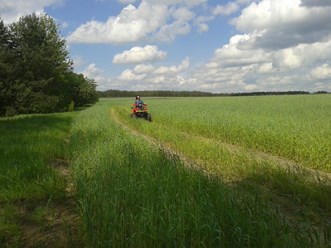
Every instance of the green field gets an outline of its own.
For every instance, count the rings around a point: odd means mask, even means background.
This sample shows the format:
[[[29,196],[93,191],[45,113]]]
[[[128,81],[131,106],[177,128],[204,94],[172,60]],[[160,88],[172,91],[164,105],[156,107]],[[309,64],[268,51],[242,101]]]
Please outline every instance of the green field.
[[[0,159],[3,169],[1,199],[2,204],[0,232],[2,244],[8,244],[21,233],[19,223],[9,219],[20,197],[43,199],[48,206],[68,197],[65,189],[69,183],[53,168],[49,169],[49,161],[67,161],[74,183],[74,198],[78,208],[82,232],[81,242],[88,247],[312,247],[325,247],[331,244],[331,114],[331,95],[308,95],[300,96],[232,97],[198,98],[153,98],[145,99],[154,122],[128,118],[133,99],[103,99],[92,107],[80,112],[46,116],[55,120],[45,124],[52,134],[44,133],[42,149],[33,145],[42,131],[43,123],[33,126],[34,120],[45,116],[12,118],[0,120],[1,137],[7,137],[0,142],[1,151],[7,156]],[[37,153],[36,157],[22,159],[27,163],[20,162],[27,172],[22,172],[12,165],[22,153],[21,148],[26,155]],[[31,161],[37,157],[44,168],[36,170]],[[38,187],[39,178],[51,177],[40,181],[53,182],[48,186]],[[37,127],[39,131],[36,135],[26,136]],[[17,180],[11,185],[19,185],[9,187],[8,180]],[[44,150],[46,156],[37,154],[38,150]],[[47,149],[49,142],[55,147]],[[31,173],[31,179],[23,179]]]

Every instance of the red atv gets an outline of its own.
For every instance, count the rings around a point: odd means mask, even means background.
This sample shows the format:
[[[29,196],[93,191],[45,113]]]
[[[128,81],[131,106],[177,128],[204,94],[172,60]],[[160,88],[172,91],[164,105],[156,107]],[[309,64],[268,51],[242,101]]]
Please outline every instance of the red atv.
[[[130,115],[131,118],[145,118],[143,119],[150,121],[148,122],[152,122],[152,118],[150,114],[148,113],[147,104],[133,104],[133,107],[131,107],[132,111]]]

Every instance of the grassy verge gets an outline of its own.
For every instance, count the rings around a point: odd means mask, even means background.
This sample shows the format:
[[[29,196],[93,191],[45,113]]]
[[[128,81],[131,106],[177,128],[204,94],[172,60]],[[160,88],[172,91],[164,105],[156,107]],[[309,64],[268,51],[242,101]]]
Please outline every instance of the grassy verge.
[[[123,130],[110,116],[110,107],[121,103],[114,101],[110,103],[102,101],[95,106],[83,112],[76,118],[71,133],[71,138],[74,157],[73,162],[75,173],[77,191],[80,201],[80,206],[87,243],[90,247],[201,247],[319,247],[321,242],[319,233],[310,226],[288,223],[274,208],[270,208],[268,204],[256,194],[248,194],[223,184],[218,176],[207,177],[198,170],[187,169],[176,156],[170,157],[140,138],[135,137]]]
[[[70,218],[70,211],[74,208],[67,199],[66,187],[67,183],[60,170],[68,166],[67,142],[73,114],[29,115],[0,119],[0,190],[0,247],[42,246],[54,244],[59,241],[67,242],[63,232],[53,227],[61,225]],[[70,233],[69,223],[65,229],[62,225],[64,232]]]

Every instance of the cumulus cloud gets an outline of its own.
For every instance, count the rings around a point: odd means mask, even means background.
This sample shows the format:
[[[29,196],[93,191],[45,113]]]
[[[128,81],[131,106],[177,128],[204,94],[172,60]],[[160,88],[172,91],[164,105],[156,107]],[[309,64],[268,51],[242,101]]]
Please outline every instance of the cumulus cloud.
[[[162,42],[170,41],[174,40],[178,35],[183,35],[187,34],[191,31],[191,27],[188,22],[176,21],[172,23],[162,26],[158,32],[154,35],[153,36],[153,40],[158,41],[164,41]]]
[[[239,4],[238,4],[234,2],[230,2],[225,5],[217,5],[213,10],[213,15],[229,15],[234,13],[238,11],[240,7]]]
[[[177,65],[165,66],[160,66],[156,67],[150,64],[142,64],[138,65],[133,69],[127,69],[122,72],[117,78],[121,83],[122,87],[124,86],[127,88],[134,88],[138,86],[141,89],[146,89],[147,85],[150,89],[151,87],[157,89],[173,89],[183,85],[187,82],[185,75],[190,63],[189,58],[186,58]]]
[[[69,43],[121,43],[138,41],[146,37],[150,33],[155,31],[166,22],[167,14],[167,7],[163,5],[153,5],[143,2],[137,8],[131,4],[122,9],[121,13],[117,16],[110,16],[106,22],[103,22],[93,20],[86,23],[77,28],[67,39]]]
[[[214,18],[214,16],[198,16],[194,21],[194,25],[197,26],[199,32],[207,32],[209,29],[209,27],[207,23],[213,20]]]
[[[192,24],[196,17],[194,9],[197,6],[208,2],[205,0],[142,0],[137,7],[131,4],[127,5],[117,16],[111,16],[104,22],[96,20],[92,20],[80,26],[67,37],[68,43],[109,43],[113,44],[124,43],[130,43],[149,40],[158,41],[170,41],[175,39],[177,35],[182,35],[190,32]],[[200,31],[207,30],[206,23],[202,23],[198,26]]]
[[[233,23],[237,29],[243,32],[252,34],[250,44],[252,46],[271,50],[282,49],[295,46],[304,43],[314,43],[323,39],[325,40],[329,38],[331,27],[331,22],[330,7],[320,8],[306,8],[302,6],[300,0],[280,0],[276,1],[268,0],[263,0],[257,3],[253,3],[243,10],[241,15],[233,20]]]
[[[158,60],[162,60],[166,58],[167,54],[166,52],[158,50],[157,46],[148,45],[144,47],[134,47],[121,53],[114,56],[113,61],[114,64],[124,64],[137,63],[135,64],[141,63],[154,61]]]
[[[172,15],[174,18],[174,19],[182,21],[188,21],[192,20],[195,16],[195,13],[192,11],[187,7],[180,7],[182,8],[175,9],[172,11]]]
[[[1,0],[0,3],[0,15],[2,19],[3,19],[5,23],[9,23],[13,22],[18,21],[20,17],[26,15],[34,13],[40,14],[44,13],[44,9],[45,7],[57,4],[61,4],[64,0],[36,0],[32,1],[22,0],[14,0],[16,1],[8,0]]]
[[[261,49],[251,49],[249,50],[245,49],[241,49],[244,43],[248,41],[250,37],[249,35],[236,35],[230,38],[229,43],[225,45],[221,48],[215,50],[214,55],[210,62],[206,65],[209,67],[227,67],[244,66],[254,64],[264,63],[268,62],[268,56],[271,56]]]
[[[90,78],[99,78],[100,76],[100,75],[104,72],[95,65],[97,64],[91,63],[93,64],[89,64],[87,68],[84,70],[82,74],[87,77]]]
[[[313,69],[310,74],[312,78],[313,79],[322,80],[327,79],[331,80],[331,65],[329,64],[324,64],[320,66]]]

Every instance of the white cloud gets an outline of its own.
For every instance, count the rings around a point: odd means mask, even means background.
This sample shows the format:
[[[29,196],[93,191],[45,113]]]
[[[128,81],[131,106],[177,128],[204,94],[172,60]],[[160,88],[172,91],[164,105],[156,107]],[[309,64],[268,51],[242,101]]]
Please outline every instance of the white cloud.
[[[188,34],[191,30],[191,26],[197,17],[195,7],[199,5],[206,4],[207,0],[142,0],[137,8],[131,4],[123,8],[121,12],[116,16],[111,16],[104,22],[96,20],[92,20],[81,25],[67,37],[68,43],[109,43],[113,44],[126,43],[131,43],[139,41],[171,41],[175,39],[177,35],[181,35]],[[202,23],[200,22],[197,26],[200,32],[208,29],[206,22]]]
[[[162,60],[167,57],[167,53],[163,51],[159,51],[157,46],[154,46],[148,45],[144,47],[134,47],[121,53],[114,56],[113,61],[114,64],[125,64],[136,63],[136,64],[145,62],[149,62],[158,60]]]
[[[310,74],[312,78],[313,79],[322,80],[327,79],[331,80],[331,68],[330,64],[324,64],[320,66],[313,69]]]
[[[96,64],[93,63],[91,64],[83,71],[83,75],[89,78],[93,78],[100,77],[100,75],[104,72],[101,69],[97,68]]]
[[[264,63],[259,66],[257,71],[259,72],[257,73],[270,73],[274,71],[274,70],[273,66],[271,62],[266,62],[268,63]]]
[[[180,21],[176,21],[172,23],[165,25],[160,28],[159,32],[155,34],[153,38],[154,38],[155,41],[171,41],[175,39],[177,35],[183,35],[187,34],[191,31],[191,27],[189,23]]]
[[[84,59],[80,56],[74,56],[73,59],[73,64],[75,68],[78,68],[84,65],[85,63]]]
[[[94,63],[90,63],[83,71],[82,74],[86,77],[92,79],[94,79],[97,85],[97,90],[103,91],[111,88],[108,87],[112,84],[111,83],[112,80],[108,78],[104,75],[104,71],[97,67],[98,66]]]
[[[153,72],[155,68],[154,67],[153,65],[149,64],[140,64],[136,66],[135,67],[133,71],[134,73],[138,75],[139,74],[144,74]]]
[[[239,4],[238,4],[234,2],[230,2],[225,5],[217,5],[213,10],[213,15],[230,15],[238,11],[240,7]]]
[[[207,22],[211,21],[215,18],[212,16],[198,16],[194,21],[194,25],[197,26],[199,32],[207,32],[209,30],[209,26],[208,26]]]
[[[128,70],[123,71],[119,77],[117,79],[125,81],[139,81],[145,78],[146,76],[146,74],[135,74],[132,70],[126,69]]]
[[[259,2],[254,2],[244,9],[239,17],[234,19],[232,22],[239,31],[256,35],[252,35],[251,46],[273,50],[292,47],[304,43],[309,44],[328,39],[330,34],[331,26],[331,6],[322,8],[307,8],[301,5],[301,0],[279,0],[275,1],[271,0],[262,0]]]
[[[283,69],[292,69],[299,68],[303,66],[306,67],[313,66],[317,63],[319,63],[322,61],[329,61],[331,57],[331,40],[325,42],[318,42],[311,44],[300,44],[294,47],[280,50],[273,52],[273,65],[278,68]]]
[[[191,20],[195,17],[195,13],[190,10],[186,7],[183,7],[176,9],[171,12],[173,12],[172,15],[174,18],[175,19],[177,20],[186,22]]]
[[[34,13],[40,14],[44,13],[44,9],[45,7],[57,4],[61,4],[64,0],[35,0],[31,1],[23,0],[1,0],[0,3],[0,15],[2,19],[3,19],[5,23],[9,23],[18,21],[21,16],[23,16]]]
[[[136,89],[137,85],[141,89],[145,89],[149,88],[154,87],[165,89],[172,89],[184,85],[187,81],[185,75],[190,63],[189,58],[185,58],[180,64],[176,65],[166,66],[162,66],[156,67],[149,64],[145,64],[137,65],[133,70],[127,69],[122,72],[117,78],[121,83],[121,87],[131,88]]]
[[[67,39],[70,43],[119,43],[132,42],[141,40],[151,33],[157,30],[161,26],[165,24],[167,16],[167,8],[163,5],[152,5],[142,1],[138,8],[130,4],[124,8],[118,16],[111,16],[105,23],[93,20],[86,23],[77,28]]]
[[[227,67],[244,66],[252,64],[264,63],[268,62],[268,54],[261,49],[256,49],[246,50],[240,48],[243,44],[249,40],[250,36],[248,35],[236,35],[230,38],[229,43],[225,45],[221,48],[215,50],[214,55],[209,64],[208,62],[208,67]]]

